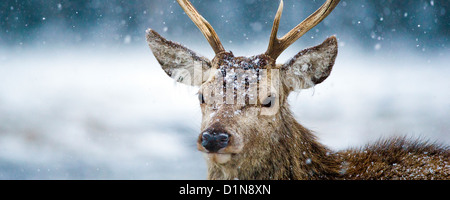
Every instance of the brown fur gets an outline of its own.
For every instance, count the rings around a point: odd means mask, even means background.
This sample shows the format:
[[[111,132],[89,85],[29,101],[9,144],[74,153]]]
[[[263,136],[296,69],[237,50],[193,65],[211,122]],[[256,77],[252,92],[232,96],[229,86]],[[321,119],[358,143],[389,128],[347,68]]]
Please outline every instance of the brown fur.
[[[213,160],[208,160],[208,179],[214,180],[219,179],[255,179],[296,180],[340,179],[349,180],[355,179],[372,180],[409,180],[413,179],[426,180],[450,179],[450,165],[449,161],[450,153],[449,148],[433,144],[401,138],[395,138],[379,141],[363,148],[334,152],[318,142],[312,132],[301,125],[295,120],[290,111],[289,106],[286,101],[280,109],[280,121],[268,124],[262,124],[258,122],[250,122],[253,124],[243,124],[239,127],[248,126],[253,127],[248,131],[240,129],[240,134],[244,134],[243,138],[252,138],[246,144],[243,151],[232,155],[231,161],[224,164],[219,164]],[[275,136],[265,132],[265,130],[276,131]],[[236,121],[246,121],[244,118]],[[262,137],[266,135],[271,137]]]
[[[298,179],[316,180],[321,179],[450,179],[449,148],[418,141],[409,141],[403,138],[383,140],[363,148],[334,152],[318,142],[312,132],[298,123],[293,116],[286,99],[292,91],[308,88],[320,83],[329,76],[337,55],[337,39],[331,36],[320,45],[302,51],[284,65],[276,65],[274,59],[264,54],[251,57],[236,57],[230,52],[218,53],[211,62],[180,45],[167,41],[151,29],[146,36],[150,46],[165,71],[179,82],[200,86],[199,94],[204,95],[205,101],[200,103],[202,114],[201,132],[208,130],[219,130],[230,135],[229,145],[211,154],[201,144],[202,136],[198,138],[197,148],[205,154],[208,167],[207,179],[275,179],[279,180]],[[232,103],[218,104],[208,100],[212,97],[224,99],[228,89],[233,92],[244,85],[247,90],[249,83],[238,83],[230,88],[225,85],[226,74],[230,73],[241,78],[246,72],[267,70],[267,75],[258,80],[258,93],[265,87],[269,92],[272,86],[276,93],[263,92],[257,96],[258,104],[249,104],[249,96],[244,104],[234,103],[239,95],[232,96]],[[194,67],[203,68],[203,73],[192,76],[201,80],[184,82],[172,74],[178,70],[189,71],[183,78],[194,72]],[[274,103],[276,107],[266,108],[262,104],[262,99],[272,96],[276,97]],[[279,70],[280,81],[276,81],[277,75],[271,69]],[[261,114],[273,108],[277,109],[269,115]],[[240,78],[234,79],[233,75],[230,80],[235,83]],[[171,57],[176,57],[179,61],[172,61]],[[212,95],[207,95],[208,91],[213,91]],[[209,65],[199,65],[203,62]]]
[[[356,148],[343,151],[337,153],[339,159],[341,164],[342,179],[400,180],[450,180],[450,152],[448,147],[446,147],[417,140],[409,140],[403,137],[398,137],[379,141],[373,144],[367,145],[363,148]]]
[[[339,175],[339,163],[333,153],[328,149],[316,141],[315,136],[308,130],[296,122],[289,110],[283,106],[280,114],[281,120],[285,123],[275,124],[265,124],[265,126],[274,126],[264,130],[272,130],[275,127],[276,134],[268,138],[257,136],[260,135],[269,135],[257,127],[252,127],[246,134],[252,139],[243,147],[245,148],[240,154],[233,154],[231,161],[224,164],[218,164],[215,162],[208,162],[208,179],[264,179],[287,180],[310,179],[332,179]],[[255,123],[257,126],[262,124]]]

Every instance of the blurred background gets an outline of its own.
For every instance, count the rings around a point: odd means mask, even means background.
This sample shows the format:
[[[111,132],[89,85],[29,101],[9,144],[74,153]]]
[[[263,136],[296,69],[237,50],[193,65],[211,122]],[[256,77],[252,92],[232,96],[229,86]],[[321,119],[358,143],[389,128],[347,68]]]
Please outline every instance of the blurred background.
[[[177,84],[164,73],[145,42],[145,29],[152,28],[168,39],[181,43],[200,54],[212,59],[214,54],[206,40],[175,1],[151,0],[140,1],[128,0],[89,0],[81,1],[59,0],[3,0],[0,6],[0,179],[206,179],[206,166],[201,153],[197,152],[195,145],[200,126],[201,115],[196,96],[197,89]],[[288,98],[298,121],[315,132],[320,141],[334,150],[360,146],[378,139],[393,136],[404,136],[450,144],[450,53],[449,49],[450,21],[450,2],[445,0],[418,0],[394,1],[342,0],[333,13],[284,52],[277,61],[281,64],[304,48],[319,44],[329,36],[336,35],[339,41],[339,54],[331,76],[323,83],[314,88],[293,94]],[[225,48],[237,55],[249,56],[262,53],[266,50],[274,16],[279,5],[279,0],[192,0],[193,4],[212,25],[220,37]],[[284,0],[284,10],[280,25],[279,36],[283,35],[320,7],[325,0]]]

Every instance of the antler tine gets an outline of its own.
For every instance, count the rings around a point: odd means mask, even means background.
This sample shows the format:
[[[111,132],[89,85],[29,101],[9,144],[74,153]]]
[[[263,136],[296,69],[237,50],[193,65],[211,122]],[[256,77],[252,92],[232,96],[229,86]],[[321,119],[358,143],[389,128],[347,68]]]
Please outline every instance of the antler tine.
[[[329,15],[338,4],[341,0],[328,0],[317,10],[311,15],[303,21],[281,38],[277,38],[277,34],[280,20],[283,8],[283,0],[281,0],[276,16],[274,21],[268,48],[265,54],[276,60],[280,54],[302,36],[307,32],[318,24]]]
[[[206,19],[203,18],[194,7],[190,1],[188,0],[177,0],[177,1],[181,7],[189,17],[195,24],[206,38],[216,54],[218,54],[225,51],[219,38],[215,31]]]
[[[274,59],[277,59],[271,56],[273,55],[271,53],[275,51],[275,49],[273,48],[277,47],[277,43],[281,42],[280,41],[277,37],[278,30],[281,17],[283,10],[283,0],[281,0],[280,3],[279,7],[275,16],[275,17],[271,33],[269,44],[269,46],[265,54],[270,56]]]

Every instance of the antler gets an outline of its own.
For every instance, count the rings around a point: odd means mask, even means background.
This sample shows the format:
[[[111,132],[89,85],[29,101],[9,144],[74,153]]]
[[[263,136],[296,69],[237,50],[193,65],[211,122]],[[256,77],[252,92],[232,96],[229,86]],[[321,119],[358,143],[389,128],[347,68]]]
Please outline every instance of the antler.
[[[341,0],[328,0],[317,10],[311,15],[281,38],[277,38],[277,34],[280,20],[283,8],[283,0],[281,0],[280,5],[276,14],[271,34],[268,48],[265,54],[269,56],[273,59],[276,60],[280,54],[302,36],[307,32],[318,24],[330,14],[340,1]]]
[[[206,19],[203,18],[193,6],[189,0],[177,0],[177,1],[181,7],[189,17],[196,25],[200,30],[202,33],[206,38],[216,54],[218,54],[225,51],[222,45],[218,36],[215,31]]]

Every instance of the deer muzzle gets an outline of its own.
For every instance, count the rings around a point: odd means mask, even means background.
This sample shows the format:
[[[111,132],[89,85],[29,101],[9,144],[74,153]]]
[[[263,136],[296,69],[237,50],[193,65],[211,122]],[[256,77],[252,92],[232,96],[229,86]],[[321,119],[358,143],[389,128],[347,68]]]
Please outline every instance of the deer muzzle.
[[[230,140],[230,136],[228,133],[214,132],[213,132],[206,131],[201,134],[201,144],[208,152],[209,153],[216,153],[221,149],[226,148],[228,145]]]

